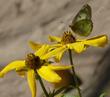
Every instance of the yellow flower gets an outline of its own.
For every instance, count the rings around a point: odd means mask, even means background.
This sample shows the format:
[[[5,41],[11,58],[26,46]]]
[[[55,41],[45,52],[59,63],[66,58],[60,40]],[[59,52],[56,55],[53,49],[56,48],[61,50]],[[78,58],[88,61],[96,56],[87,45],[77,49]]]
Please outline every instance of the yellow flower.
[[[75,87],[75,83],[72,73],[71,74],[70,70],[64,70],[62,71],[57,71],[56,73],[62,77],[62,79],[59,83],[55,83],[53,84],[54,88],[68,87],[72,85],[74,87]],[[80,78],[76,75],[77,80],[77,84],[80,85],[82,84],[82,82]]]
[[[9,72],[9,71],[14,70],[20,75],[23,76],[27,75],[27,78],[30,89],[32,93],[32,97],[35,97],[36,95],[36,82],[35,82],[36,80],[35,75],[36,75],[35,71],[44,79],[48,81],[53,83],[57,83],[61,81],[61,77],[56,73],[56,71],[69,69],[72,67],[70,66],[62,66],[49,64],[49,61],[48,63],[46,56],[45,59],[43,57],[47,52],[49,48],[49,46],[48,45],[45,45],[41,46],[40,50],[39,48],[37,52],[34,53],[36,54],[30,53],[28,54],[25,60],[17,60],[12,62],[5,67],[0,73],[0,77],[2,77]]]
[[[52,42],[56,42],[55,44],[51,45],[50,46],[50,52],[46,54],[43,58],[49,57],[48,58],[52,57],[56,57],[55,58],[58,62],[61,58],[64,52],[69,49],[73,50],[77,53],[80,53],[86,50],[89,46],[100,47],[104,47],[108,40],[106,35],[102,35],[87,39],[77,39],[73,36],[72,32],[66,31],[68,32],[64,32],[63,36],[61,38],[59,37],[53,36],[49,36],[49,40]],[[35,44],[30,43],[32,48],[32,44],[35,48],[35,45],[39,45],[37,44],[33,43]]]

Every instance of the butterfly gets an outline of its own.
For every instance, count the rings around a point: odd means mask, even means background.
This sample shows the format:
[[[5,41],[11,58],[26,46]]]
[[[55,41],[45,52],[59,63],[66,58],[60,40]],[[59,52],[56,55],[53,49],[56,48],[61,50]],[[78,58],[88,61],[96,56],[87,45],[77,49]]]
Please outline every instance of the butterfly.
[[[91,7],[87,4],[82,7],[82,8],[75,17],[72,22],[69,26],[73,32],[81,36],[89,36],[91,34],[93,27],[93,23],[91,19],[92,18],[92,14]]]

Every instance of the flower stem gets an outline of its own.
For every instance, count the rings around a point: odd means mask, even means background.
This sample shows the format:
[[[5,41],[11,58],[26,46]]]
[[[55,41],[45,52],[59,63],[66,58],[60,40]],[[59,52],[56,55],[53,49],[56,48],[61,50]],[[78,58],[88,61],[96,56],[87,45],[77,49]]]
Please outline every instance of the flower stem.
[[[39,81],[43,91],[46,97],[49,97],[49,95],[47,91],[41,78],[37,72],[38,71],[34,70],[36,74],[37,78]]]
[[[74,66],[72,58],[72,53],[70,49],[67,51],[69,51],[69,55],[70,63],[72,66],[73,78],[75,82],[75,86],[78,92],[79,96],[80,97],[82,97],[80,88],[79,87],[78,82],[76,76],[75,69],[74,71]]]

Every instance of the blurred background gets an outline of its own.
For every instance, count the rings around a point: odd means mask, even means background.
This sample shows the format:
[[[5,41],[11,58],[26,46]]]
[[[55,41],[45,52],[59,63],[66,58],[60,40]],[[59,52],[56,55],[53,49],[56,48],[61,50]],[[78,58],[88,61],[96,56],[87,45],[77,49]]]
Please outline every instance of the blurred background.
[[[110,37],[110,0],[0,0],[0,64],[1,68],[5,66],[10,62],[17,59],[24,59],[25,55],[30,52],[32,52],[31,48],[29,48],[28,43],[29,39],[37,42],[48,43],[48,35],[55,35],[59,36],[63,33],[61,32],[68,30],[68,27],[74,17],[84,4],[88,3],[91,6],[92,10],[92,18],[94,26],[93,29],[92,33],[89,37],[95,36],[97,35],[106,34]],[[83,83],[81,86],[82,93],[84,97],[98,97],[99,94],[105,91],[107,93],[107,97],[110,97],[110,61],[109,63],[110,57],[110,48],[109,42],[107,46],[103,48],[99,48],[91,47],[85,52],[81,54],[75,54],[74,52],[74,62],[76,71],[80,78],[82,79]],[[26,78],[20,78],[16,73],[10,72],[10,73],[6,75],[3,79],[0,79],[0,97],[31,97],[31,93],[28,87],[27,83]],[[42,91],[40,88],[39,84],[37,84],[37,87],[39,87],[37,94],[38,96],[36,97],[41,97]],[[68,63],[66,55],[65,54],[63,62],[66,64]],[[49,87],[47,83],[47,88]]]

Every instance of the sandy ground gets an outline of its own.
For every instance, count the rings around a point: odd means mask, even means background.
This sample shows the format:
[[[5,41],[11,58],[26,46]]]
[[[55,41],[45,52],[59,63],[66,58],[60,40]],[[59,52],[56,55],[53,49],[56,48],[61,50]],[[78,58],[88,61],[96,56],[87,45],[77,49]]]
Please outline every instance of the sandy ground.
[[[33,40],[39,42],[44,42],[48,43],[47,38],[48,38],[48,34],[55,35],[61,35],[63,31],[67,30],[69,25],[76,14],[84,4],[88,3],[91,5],[93,14],[92,15],[92,19],[94,24],[94,28],[92,34],[88,37],[91,37],[95,35],[107,34],[109,38],[110,34],[110,8],[109,3],[110,5],[110,0],[0,0],[0,66],[4,66],[8,63],[16,59],[23,59],[25,56],[25,54],[32,51],[28,46],[28,42],[29,40]],[[82,87],[86,87],[93,76],[92,75],[94,71],[95,66],[109,46],[108,44],[105,48],[96,48],[90,47],[87,51],[83,53],[78,55],[74,53],[74,63],[78,65],[75,67],[78,75],[83,79],[84,83]],[[23,79],[16,75],[16,73],[10,72],[4,79],[0,79],[0,97],[31,97],[31,94],[28,88],[26,78]],[[38,97],[41,93],[42,92],[38,92]],[[66,59],[66,56],[63,57]],[[67,62],[63,60],[65,63]],[[37,90],[40,91],[40,89]]]

